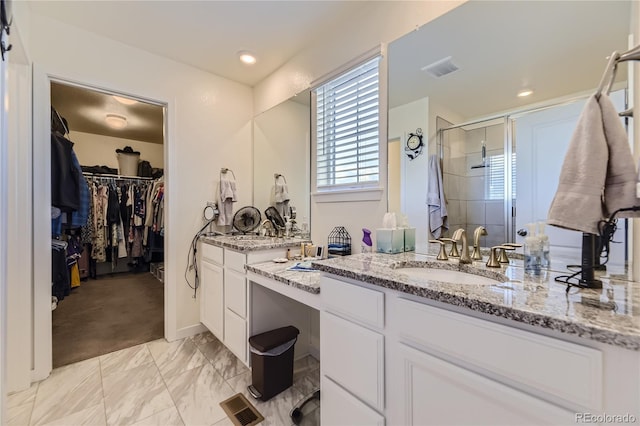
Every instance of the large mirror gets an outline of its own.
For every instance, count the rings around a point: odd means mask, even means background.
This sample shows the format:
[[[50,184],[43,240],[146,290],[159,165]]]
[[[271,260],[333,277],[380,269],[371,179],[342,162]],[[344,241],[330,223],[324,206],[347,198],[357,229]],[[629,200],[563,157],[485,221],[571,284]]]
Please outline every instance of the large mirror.
[[[435,167],[430,167],[430,155],[439,162],[450,229],[442,233],[449,236],[456,228],[465,228],[471,241],[475,227],[484,226],[489,233],[481,239],[481,246],[493,246],[507,241],[523,242],[516,232],[527,224],[545,220],[550,203],[554,195],[566,148],[586,97],[595,92],[610,54],[614,51],[626,51],[629,47],[632,2],[589,1],[529,2],[482,1],[466,3],[389,45],[389,210],[403,212],[417,229],[417,252],[427,252],[430,236],[427,201],[428,183]],[[552,267],[562,270],[569,264],[580,264],[581,233],[547,226],[546,230],[557,258]],[[619,221],[616,242],[608,267],[612,273],[623,272],[628,263],[626,254],[627,230],[625,221]],[[625,110],[626,64],[621,64],[611,97],[620,111]],[[423,130],[425,147],[419,156],[409,159],[405,141],[419,128]],[[517,96],[523,90],[533,91],[527,96]]]
[[[302,230],[304,222],[310,230],[310,121],[309,92],[298,94],[298,95],[258,115],[254,119],[253,200],[254,205],[263,213],[270,206],[276,207],[282,215],[289,213],[291,207],[295,208],[296,222],[297,227]]]

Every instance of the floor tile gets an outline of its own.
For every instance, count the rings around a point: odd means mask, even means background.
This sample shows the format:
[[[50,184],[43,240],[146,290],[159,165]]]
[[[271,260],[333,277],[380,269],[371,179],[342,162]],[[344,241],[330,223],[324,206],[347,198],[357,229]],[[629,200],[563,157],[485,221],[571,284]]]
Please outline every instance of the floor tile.
[[[16,405],[8,407],[6,411],[6,417],[7,421],[6,426],[24,426],[29,424],[34,404],[33,401],[20,405]]]
[[[234,394],[233,390],[224,380],[211,364],[208,363],[202,366],[171,377],[166,380],[168,388],[182,418],[186,425],[211,425],[223,419],[226,415],[219,403],[229,398]]]
[[[147,345],[163,377],[166,378],[203,365],[208,361],[195,344],[189,337],[178,341],[168,342],[164,340],[160,340],[148,343]]]
[[[45,424],[99,404],[103,397],[101,382],[100,367],[98,357],[53,370],[50,377],[40,383],[37,390],[31,422],[32,425]]]
[[[299,390],[303,395],[309,395],[315,391],[320,389],[320,371],[318,367],[317,369],[309,371],[305,374],[297,377],[294,376],[294,381],[293,386]]]
[[[173,406],[173,401],[155,364],[147,364],[119,373],[114,373],[103,378],[107,424],[112,425],[132,424]]]
[[[318,370],[320,365],[319,361],[310,355],[294,360],[293,374],[294,372],[294,382],[299,378],[307,375],[311,371]]]
[[[249,371],[248,367],[241,361],[214,336],[210,333],[202,333],[192,337],[193,341],[218,372],[226,379],[228,379]]]
[[[136,423],[131,426],[183,426],[184,424],[177,410],[174,406],[157,413]]]
[[[100,361],[102,376],[105,377],[111,374],[126,371],[140,366],[155,362],[146,344],[143,344],[104,355],[99,357]]]
[[[66,417],[55,420],[44,425],[47,426],[67,426],[71,425],[76,426],[105,426],[106,424],[105,411],[103,402],[100,402],[99,404],[74,413]]]
[[[221,421],[215,423],[214,426],[234,426],[234,424],[229,417],[225,417],[223,420],[219,420]]]
[[[7,396],[7,407],[20,406],[29,403],[33,404],[39,384],[40,383],[33,383],[28,389],[21,391],[13,393]]]

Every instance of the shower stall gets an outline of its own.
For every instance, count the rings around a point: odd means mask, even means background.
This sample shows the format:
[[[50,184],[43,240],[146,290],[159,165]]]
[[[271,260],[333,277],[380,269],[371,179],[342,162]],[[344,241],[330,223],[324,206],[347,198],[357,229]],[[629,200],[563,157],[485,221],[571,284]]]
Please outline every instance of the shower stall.
[[[454,125],[439,117],[436,122],[438,133],[438,149],[442,164],[443,181],[447,202],[449,225],[449,234],[459,228],[465,229],[468,235],[473,235],[474,228],[481,226],[486,228],[488,235],[481,237],[480,246],[491,247],[502,243],[515,241],[513,210],[516,191],[515,186],[515,149],[513,145],[512,126],[507,117],[458,125]]]

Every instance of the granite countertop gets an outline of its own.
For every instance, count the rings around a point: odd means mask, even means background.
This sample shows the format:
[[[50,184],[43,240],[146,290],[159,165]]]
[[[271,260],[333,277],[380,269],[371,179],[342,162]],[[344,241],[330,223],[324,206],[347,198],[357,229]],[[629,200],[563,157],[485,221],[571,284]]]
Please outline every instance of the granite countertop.
[[[269,261],[245,266],[246,270],[263,276],[275,280],[279,282],[313,294],[320,294],[320,277],[321,273],[318,271],[296,271],[286,270],[291,266],[295,265],[296,261],[289,261],[285,263],[278,263]]]
[[[311,240],[297,237],[282,238],[268,237],[264,237],[256,235],[206,235],[199,238],[205,243],[217,246],[231,249],[242,252],[246,252],[271,249],[276,248],[300,248],[300,243],[311,243]]]
[[[468,265],[459,265],[457,259],[444,262],[436,261],[433,256],[420,255],[412,252],[393,255],[376,253],[368,254],[359,254],[313,262],[313,267],[321,271],[445,303],[512,320],[634,350],[640,350],[640,283],[603,277],[603,290],[571,288],[567,295],[566,285],[554,281],[555,277],[563,274],[551,271],[539,277],[527,277],[522,268],[512,265],[498,269],[488,268],[481,261]],[[448,269],[473,271],[488,277],[500,278],[505,282],[495,285],[456,284],[413,278],[402,272],[402,267],[429,267],[435,265]]]

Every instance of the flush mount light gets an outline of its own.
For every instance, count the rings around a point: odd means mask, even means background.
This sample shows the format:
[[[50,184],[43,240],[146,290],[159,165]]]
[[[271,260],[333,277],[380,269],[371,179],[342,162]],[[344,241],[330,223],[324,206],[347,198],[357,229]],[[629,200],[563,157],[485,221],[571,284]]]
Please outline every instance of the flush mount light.
[[[138,101],[136,100],[124,97],[113,95],[113,98],[119,102],[125,105],[132,105],[137,103]]]
[[[127,126],[127,121],[126,117],[120,115],[114,114],[106,114],[105,120],[107,124],[111,127],[115,129],[121,129]]]
[[[238,56],[241,61],[246,64],[251,65],[256,64],[257,60],[254,54],[248,51],[238,51]]]
[[[525,97],[530,96],[533,92],[533,90],[529,89],[524,89],[520,91],[517,94],[518,97]]]

